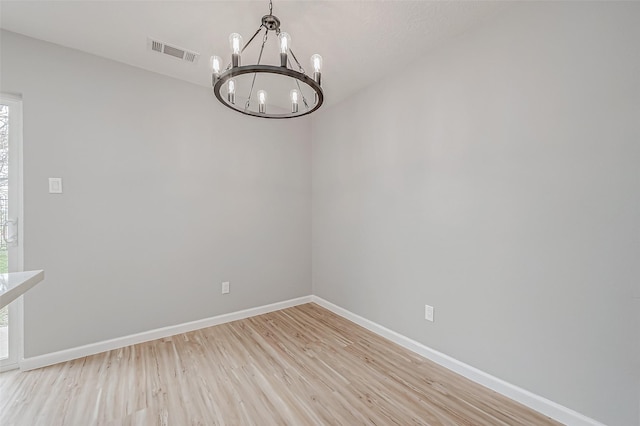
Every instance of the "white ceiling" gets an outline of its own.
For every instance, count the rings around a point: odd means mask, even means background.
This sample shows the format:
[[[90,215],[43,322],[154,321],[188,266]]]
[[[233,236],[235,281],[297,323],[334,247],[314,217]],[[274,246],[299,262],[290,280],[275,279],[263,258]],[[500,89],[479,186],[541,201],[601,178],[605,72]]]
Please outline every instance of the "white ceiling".
[[[0,26],[4,29],[97,55],[207,87],[211,84],[209,57],[215,53],[229,61],[228,35],[233,32],[240,32],[246,42],[259,26],[261,17],[268,13],[268,0],[252,1],[12,1],[0,0]],[[282,30],[291,34],[293,50],[304,67],[309,68],[309,57],[318,52],[324,57],[323,84],[327,103],[333,104],[376,81],[388,77],[393,70],[412,61],[446,40],[474,27],[504,7],[505,3],[489,1],[288,1],[275,0],[273,12],[282,21]],[[147,49],[148,36],[200,54],[199,61],[194,65]],[[248,52],[242,58],[246,65],[252,57]]]

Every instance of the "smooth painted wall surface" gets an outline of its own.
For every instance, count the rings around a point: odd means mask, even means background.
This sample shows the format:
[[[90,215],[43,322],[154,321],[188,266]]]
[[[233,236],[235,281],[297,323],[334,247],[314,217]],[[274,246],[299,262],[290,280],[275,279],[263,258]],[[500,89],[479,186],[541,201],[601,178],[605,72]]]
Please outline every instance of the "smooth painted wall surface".
[[[25,269],[45,269],[46,280],[25,297],[25,355],[29,357],[310,294],[310,234],[310,120],[283,121],[245,118],[219,105],[208,89],[9,32],[1,32],[0,91],[23,95],[24,119],[24,183]],[[48,177],[62,177],[64,194],[48,194]],[[221,295],[221,282],[231,281],[231,294]]]
[[[486,372],[610,425],[639,425],[638,307],[637,284],[640,280],[640,3],[519,3],[479,29],[459,37],[408,68],[407,73],[394,73],[352,98],[313,117],[313,251],[312,275],[314,294]],[[435,306],[435,323],[424,321],[425,303]]]

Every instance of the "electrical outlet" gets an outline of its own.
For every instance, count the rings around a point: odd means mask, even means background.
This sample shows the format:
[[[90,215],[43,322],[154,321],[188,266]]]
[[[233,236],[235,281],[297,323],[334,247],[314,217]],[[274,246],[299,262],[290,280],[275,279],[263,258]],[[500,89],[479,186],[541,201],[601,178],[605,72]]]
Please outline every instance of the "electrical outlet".
[[[222,294],[226,294],[230,293],[230,283],[228,282],[223,282],[222,285]]]
[[[434,321],[434,307],[429,305],[425,305],[425,319],[432,322]]]

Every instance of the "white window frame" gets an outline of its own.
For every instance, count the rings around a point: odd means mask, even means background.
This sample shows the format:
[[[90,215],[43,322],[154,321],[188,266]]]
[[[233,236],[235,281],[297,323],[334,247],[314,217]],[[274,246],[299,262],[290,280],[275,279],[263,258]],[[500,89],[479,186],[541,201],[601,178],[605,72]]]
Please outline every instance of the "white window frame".
[[[23,219],[23,105],[21,97],[8,94],[0,93],[0,103],[10,107],[9,158],[9,217],[17,219],[18,237],[18,244],[11,248],[8,263],[8,272],[19,272],[24,270]],[[20,297],[8,305],[9,325],[9,358],[0,362],[0,372],[18,368],[20,363],[24,358],[24,320],[23,297]]]

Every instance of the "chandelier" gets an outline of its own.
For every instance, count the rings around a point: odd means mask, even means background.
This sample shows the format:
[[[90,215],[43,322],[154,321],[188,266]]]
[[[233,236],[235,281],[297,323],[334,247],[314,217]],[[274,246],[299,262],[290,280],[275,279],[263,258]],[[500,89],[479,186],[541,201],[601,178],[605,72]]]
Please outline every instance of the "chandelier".
[[[322,105],[324,97],[321,82],[322,57],[316,53],[311,57],[312,77],[308,76],[291,48],[291,37],[280,29],[280,20],[272,14],[273,4],[269,0],[269,14],[262,17],[261,24],[245,45],[240,34],[234,33],[228,37],[231,48],[231,61],[222,71],[222,59],[218,56],[211,56],[212,83],[215,96],[224,105],[238,112],[251,116],[275,119],[282,119],[300,117],[314,112]],[[275,32],[279,53],[279,65],[270,65],[261,63],[270,32]],[[264,33],[257,60],[254,65],[242,65],[242,54],[264,29]]]

